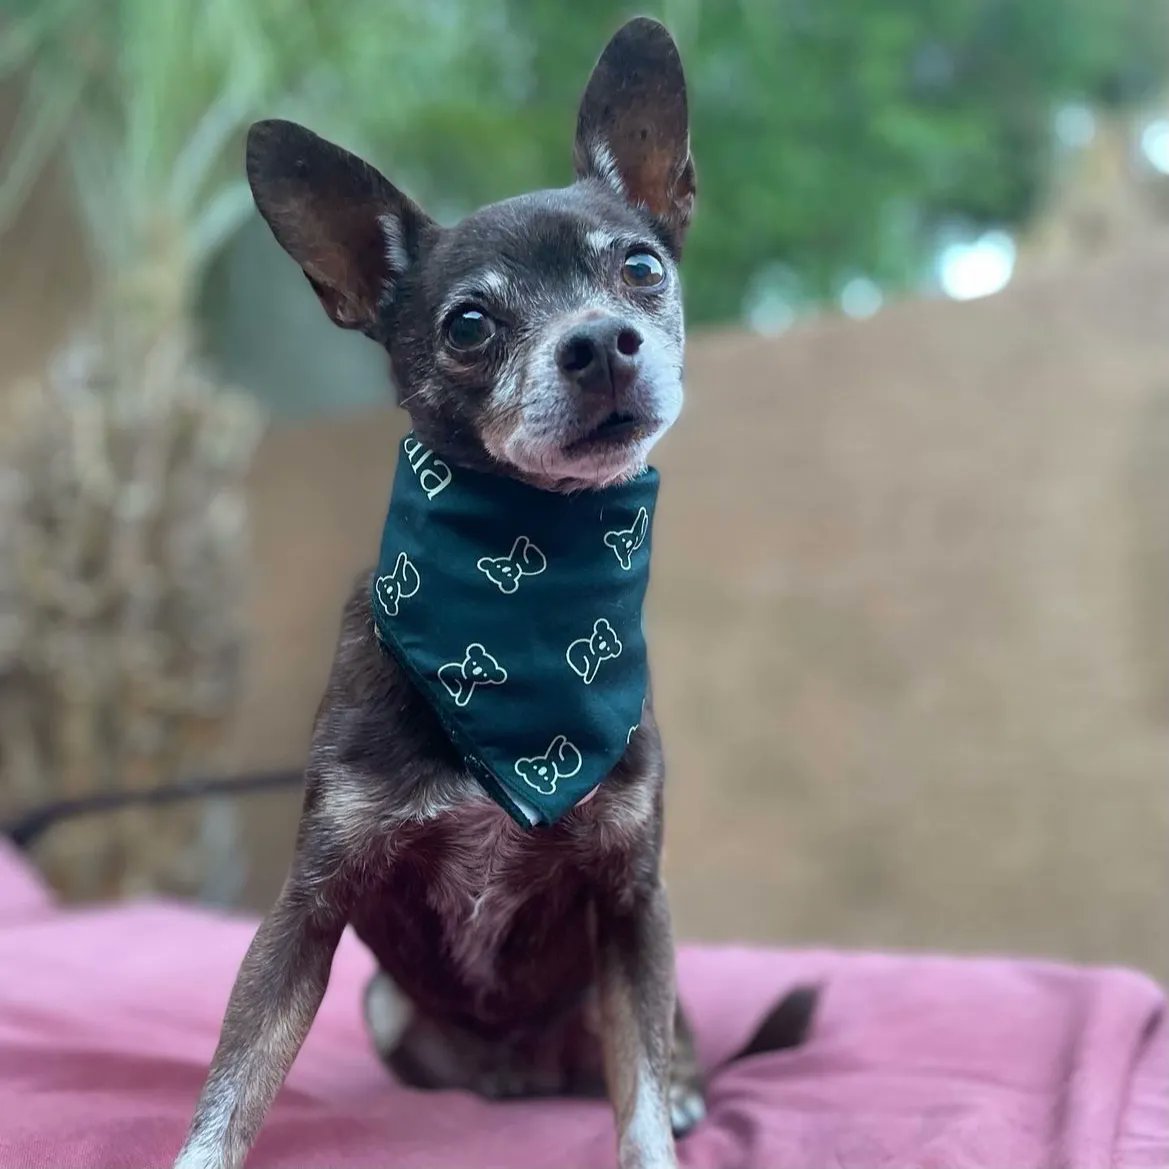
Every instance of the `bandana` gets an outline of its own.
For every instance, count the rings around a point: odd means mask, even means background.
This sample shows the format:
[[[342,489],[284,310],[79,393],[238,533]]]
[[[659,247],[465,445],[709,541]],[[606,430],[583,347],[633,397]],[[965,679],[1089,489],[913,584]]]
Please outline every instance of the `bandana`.
[[[375,630],[426,698],[471,772],[497,802],[523,826],[554,823],[594,790],[622,756],[640,720],[648,681],[642,611],[649,573],[651,523],[660,477],[650,468],[626,484],[570,495],[540,490],[509,478],[450,467],[410,434],[403,442],[371,589]]]

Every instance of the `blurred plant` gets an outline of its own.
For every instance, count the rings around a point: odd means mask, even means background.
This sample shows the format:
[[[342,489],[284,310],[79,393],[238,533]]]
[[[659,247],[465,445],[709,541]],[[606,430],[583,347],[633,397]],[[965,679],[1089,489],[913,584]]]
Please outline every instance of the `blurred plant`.
[[[259,428],[252,403],[199,374],[179,330],[170,328],[129,355],[115,353],[107,338],[76,341],[62,349],[48,377],[16,394],[14,417],[0,446],[0,770],[8,803],[20,807],[105,789],[152,786],[182,771],[235,698],[241,648],[246,561],[244,477]],[[61,890],[74,895],[127,893],[156,885],[191,890],[204,886],[208,859],[201,849],[199,811],[124,813],[114,819],[64,825],[41,844],[44,869]]]
[[[0,635],[7,679],[24,678],[47,730],[18,734],[16,686],[0,688],[0,783],[78,788],[165,780],[190,764],[194,728],[226,712],[237,676],[239,599],[244,525],[222,525],[216,501],[235,499],[256,423],[244,403],[199,369],[196,307],[204,271],[250,213],[240,145],[248,121],[277,113],[298,117],[374,158],[441,217],[535,185],[566,182],[575,103],[603,38],[634,10],[657,12],[675,29],[688,65],[702,208],[688,250],[689,311],[700,322],[751,315],[773,329],[810,302],[850,289],[862,312],[889,290],[913,285],[930,258],[939,224],[961,220],[974,228],[1025,223],[1041,200],[1057,153],[1051,126],[1060,107],[1122,107],[1153,89],[1165,73],[1165,0],[675,0],[632,4],[622,0],[450,0],[428,5],[402,0],[5,0],[0,16],[0,79],[17,83],[23,96],[12,137],[0,151],[0,236],[51,166],[61,168],[85,231],[93,274],[86,361],[68,379],[51,374],[8,433],[20,481],[6,493],[0,533],[16,543],[0,592]],[[91,616],[76,615],[84,669],[58,648],[43,657],[37,639],[62,622],[63,597],[84,605],[96,589],[104,599]],[[143,715],[157,746],[138,753],[135,708],[118,695],[156,690],[157,652],[166,659],[166,714]],[[214,548],[196,605],[174,548]],[[146,612],[164,634],[122,659],[116,646]],[[126,515],[177,528],[148,540]],[[76,711],[81,686],[91,687],[84,719]],[[223,435],[238,430],[239,444],[228,452]]]
[[[101,310],[157,329],[186,318],[201,268],[241,221],[249,207],[246,184],[227,169],[225,153],[259,98],[281,82],[282,66],[299,51],[296,34],[309,35],[303,21],[283,28],[282,41],[274,43],[268,24],[278,26],[279,9],[295,12],[296,5],[166,4],[129,0],[96,6],[73,0],[18,0],[0,43],[0,67],[20,72],[24,94],[0,190],[0,227],[21,208],[50,160],[63,160],[92,252]]]
[[[258,100],[278,86],[312,30],[302,22],[273,29],[294,5],[166,4],[134,0],[94,6],[72,0],[11,4],[0,38],[0,68],[16,72],[24,93],[0,188],[0,216],[9,221],[30,196],[50,160],[63,161],[92,260],[94,290],[85,342],[66,342],[43,383],[19,395],[4,454],[7,488],[0,500],[0,615],[6,634],[0,657],[0,788],[18,805],[124,786],[151,786],[179,775],[197,754],[199,733],[227,713],[238,681],[245,535],[240,488],[259,424],[256,408],[200,372],[192,342],[191,313],[201,271],[247,212],[246,188],[227,166],[226,152]],[[151,885],[196,890],[213,863],[196,858],[200,814],[185,810],[68,827],[48,840],[47,868],[61,889],[75,895],[111,894]]]
[[[304,73],[321,35],[314,8],[288,0],[159,3],[155,0],[8,0],[0,28],[0,75],[13,74],[24,95],[0,171],[0,229],[10,224],[51,163],[62,163],[90,252],[93,291],[84,341],[67,341],[41,384],[21,393],[6,432],[0,512],[0,793],[0,798],[18,806],[105,789],[159,784],[184,772],[205,746],[200,737],[229,712],[239,679],[246,551],[242,482],[260,425],[256,406],[200,370],[192,317],[202,272],[251,206],[239,161],[239,137],[247,121]],[[56,883],[71,894],[107,894],[147,886],[197,890],[225,858],[199,854],[200,813],[183,810],[70,826],[49,837],[46,862]]]
[[[88,245],[93,291],[84,343],[68,341],[43,383],[24,394],[6,442],[7,485],[0,506],[0,712],[0,796],[25,804],[107,788],[162,783],[190,769],[211,726],[229,713],[239,679],[246,547],[242,486],[259,418],[251,401],[226,389],[200,367],[195,315],[203,273],[252,209],[242,167],[242,134],[252,119],[311,107],[317,128],[345,137],[361,136],[353,108],[376,120],[384,141],[427,95],[429,78],[442,76],[456,101],[474,82],[480,42],[501,10],[486,0],[465,20],[450,5],[425,8],[403,0],[108,0],[7,0],[0,22],[0,78],[15,78],[24,94],[11,140],[0,157],[0,232],[12,223],[51,165],[62,167]],[[231,840],[220,835],[217,857],[198,856],[199,812],[166,811],[58,832],[52,874],[70,893],[107,893],[151,883],[191,890],[223,870]]]
[[[437,77],[431,87],[438,99],[394,138],[394,159],[409,159],[427,197],[460,193],[468,206],[540,183],[560,185],[568,176],[568,140],[583,81],[604,37],[633,11],[648,11],[666,19],[680,41],[689,77],[700,205],[687,253],[688,310],[694,321],[735,320],[762,273],[779,266],[793,273],[808,303],[832,297],[857,273],[889,290],[913,287],[933,258],[937,225],[963,219],[973,230],[1024,225],[1037,212],[1049,187],[1059,149],[1052,128],[1056,111],[1071,100],[1095,109],[1127,108],[1155,90],[1165,74],[1169,37],[1165,0],[834,0],[580,0],[570,4],[511,0],[503,35],[509,46],[483,65],[483,98],[467,107],[446,100]]]
[[[63,159],[102,286],[97,299],[156,327],[189,318],[205,267],[250,213],[252,205],[242,166],[242,133],[255,118],[307,110],[321,131],[351,136],[373,122],[385,144],[441,81],[457,99],[474,81],[475,44],[499,13],[489,0],[476,7],[474,19],[453,20],[460,5],[425,8],[403,0],[116,0],[8,0],[0,24],[0,77],[14,73],[23,80],[23,101],[0,175],[0,233],[12,220],[51,160]]]

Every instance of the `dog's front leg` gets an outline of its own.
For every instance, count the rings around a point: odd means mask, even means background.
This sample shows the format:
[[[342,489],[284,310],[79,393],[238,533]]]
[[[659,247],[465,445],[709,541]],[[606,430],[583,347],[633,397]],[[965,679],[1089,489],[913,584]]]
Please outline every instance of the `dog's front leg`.
[[[346,923],[346,912],[338,895],[340,881],[310,877],[299,857],[276,903],[264,920],[246,954],[231,993],[219,1043],[190,1128],[174,1169],[237,1169],[245,1159],[266,1112],[281,1085],[313,1021],[325,991],[335,951]]]
[[[672,1169],[677,1164],[669,1108],[669,1083],[675,1003],[675,962],[669,912],[664,888],[656,880],[650,888],[638,891],[631,905],[597,905],[598,976],[601,1007],[601,1039],[607,1087],[616,1117],[620,1169]]]

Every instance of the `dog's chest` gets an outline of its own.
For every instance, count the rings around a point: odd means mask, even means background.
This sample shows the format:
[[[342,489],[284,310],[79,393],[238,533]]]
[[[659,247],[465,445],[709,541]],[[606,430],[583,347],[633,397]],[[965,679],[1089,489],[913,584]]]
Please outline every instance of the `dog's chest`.
[[[424,856],[429,877],[425,898],[454,935],[464,938],[481,934],[496,938],[521,908],[551,891],[564,863],[558,864],[551,847],[517,827],[499,807],[478,802],[463,809],[445,813],[419,842],[418,849]]]
[[[592,906],[599,890],[624,881],[630,851],[628,839],[609,830],[592,811],[603,793],[555,827],[528,832],[514,823],[501,808],[485,799],[473,799],[402,831],[388,883],[363,905],[353,924],[406,996],[434,1014],[502,1020],[548,1009],[579,994],[592,978]]]
[[[557,963],[556,951],[575,930],[583,943],[587,883],[560,831],[530,833],[514,824],[502,809],[484,799],[474,799],[401,830],[388,883],[364,906],[358,931],[399,984],[414,1000],[435,998],[434,1010],[460,1003],[472,1011],[485,998],[497,1000],[531,979],[536,969]]]

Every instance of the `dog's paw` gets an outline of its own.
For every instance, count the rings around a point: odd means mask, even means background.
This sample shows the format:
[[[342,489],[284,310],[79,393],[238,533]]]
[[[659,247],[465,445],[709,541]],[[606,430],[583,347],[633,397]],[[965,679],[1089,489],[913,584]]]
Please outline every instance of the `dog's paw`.
[[[409,1002],[385,973],[379,970],[370,979],[366,986],[363,1003],[366,1026],[374,1046],[382,1060],[388,1064],[411,1019],[412,1009]]]
[[[683,1137],[706,1117],[706,1106],[701,1089],[691,1084],[682,1082],[675,1082],[670,1085],[669,1096],[670,1116],[673,1133],[676,1138]]]

